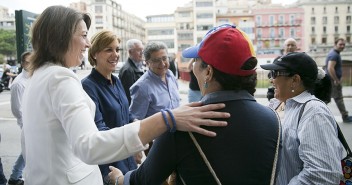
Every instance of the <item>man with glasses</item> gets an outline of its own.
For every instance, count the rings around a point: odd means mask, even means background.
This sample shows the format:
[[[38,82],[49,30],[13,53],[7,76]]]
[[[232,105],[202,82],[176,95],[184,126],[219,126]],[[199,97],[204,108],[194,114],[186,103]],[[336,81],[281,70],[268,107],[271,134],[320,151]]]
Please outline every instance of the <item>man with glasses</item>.
[[[137,39],[129,39],[126,44],[128,51],[129,57],[128,59],[120,70],[119,75],[120,79],[127,97],[129,104],[131,104],[130,87],[143,75],[146,70],[146,68],[144,64],[143,51],[144,47],[141,41]]]
[[[163,109],[173,109],[179,107],[180,103],[180,96],[179,96],[177,79],[175,77],[169,69],[169,59],[168,54],[167,47],[164,43],[160,42],[149,42],[144,51],[144,56],[149,70],[140,77],[137,81],[130,89],[131,99],[130,111],[134,116],[136,118],[141,120],[154,114],[161,111]]]

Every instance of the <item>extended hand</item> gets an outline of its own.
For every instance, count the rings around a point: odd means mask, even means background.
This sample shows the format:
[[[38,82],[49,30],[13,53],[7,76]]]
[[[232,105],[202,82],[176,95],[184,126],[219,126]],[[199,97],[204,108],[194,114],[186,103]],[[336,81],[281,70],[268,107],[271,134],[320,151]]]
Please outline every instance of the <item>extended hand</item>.
[[[224,108],[225,104],[221,103],[217,104],[211,104],[202,106],[202,102],[195,102],[180,107],[172,110],[173,113],[176,120],[177,124],[176,123],[177,130],[183,131],[187,131],[196,132],[208,136],[216,136],[216,133],[205,129],[200,127],[201,125],[208,126],[227,126],[227,121],[222,121],[210,120],[216,118],[226,118],[230,117],[230,113],[219,112],[213,111],[215,110]]]

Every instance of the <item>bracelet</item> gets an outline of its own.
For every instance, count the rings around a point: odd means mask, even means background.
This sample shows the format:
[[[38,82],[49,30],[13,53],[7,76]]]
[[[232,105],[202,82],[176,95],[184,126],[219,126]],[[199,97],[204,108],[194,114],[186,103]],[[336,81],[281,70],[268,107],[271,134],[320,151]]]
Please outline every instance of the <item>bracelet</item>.
[[[168,130],[171,132],[171,128],[169,124],[168,119],[167,119],[165,111],[162,109],[161,111],[163,118]]]
[[[171,132],[176,132],[176,121],[174,116],[171,110],[167,109],[166,110],[169,114],[171,118],[173,126],[170,131]]]

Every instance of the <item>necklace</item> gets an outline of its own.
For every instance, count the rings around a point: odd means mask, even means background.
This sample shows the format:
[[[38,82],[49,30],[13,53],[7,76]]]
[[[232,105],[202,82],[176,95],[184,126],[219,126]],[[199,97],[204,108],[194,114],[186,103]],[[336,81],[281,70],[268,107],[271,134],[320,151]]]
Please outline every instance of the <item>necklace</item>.
[[[277,109],[278,111],[283,112],[285,109],[285,103],[283,102],[281,103],[280,104]]]

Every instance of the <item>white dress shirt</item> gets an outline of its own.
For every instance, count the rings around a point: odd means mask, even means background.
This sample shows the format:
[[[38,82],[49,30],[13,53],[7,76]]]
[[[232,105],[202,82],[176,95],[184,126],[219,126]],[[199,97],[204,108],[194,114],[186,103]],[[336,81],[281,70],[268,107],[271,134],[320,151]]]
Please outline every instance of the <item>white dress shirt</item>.
[[[17,119],[17,123],[22,129],[23,124],[22,117],[22,97],[28,80],[29,76],[28,72],[25,70],[23,70],[15,79],[12,84],[11,89],[11,109],[13,114],[16,118]]]

